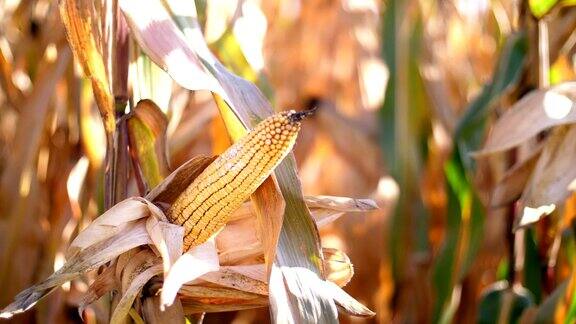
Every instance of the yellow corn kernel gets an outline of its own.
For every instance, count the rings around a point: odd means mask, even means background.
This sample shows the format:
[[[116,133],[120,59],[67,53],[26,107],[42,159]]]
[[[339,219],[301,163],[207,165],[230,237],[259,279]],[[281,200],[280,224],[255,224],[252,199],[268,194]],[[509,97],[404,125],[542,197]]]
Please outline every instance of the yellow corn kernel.
[[[184,251],[204,242],[225,225],[230,214],[238,208],[262,183],[291,150],[299,133],[301,120],[312,113],[312,111],[299,112],[288,111],[275,114],[265,119],[209,165],[187,188],[175,201],[166,213],[171,222],[184,226],[185,230],[184,243]]]

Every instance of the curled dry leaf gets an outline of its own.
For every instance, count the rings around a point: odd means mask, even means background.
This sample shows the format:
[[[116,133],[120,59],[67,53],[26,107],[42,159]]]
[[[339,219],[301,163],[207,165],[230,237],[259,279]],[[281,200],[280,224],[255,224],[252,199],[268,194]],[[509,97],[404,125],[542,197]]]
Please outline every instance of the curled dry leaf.
[[[66,262],[64,266],[42,282],[23,291],[15,297],[15,301],[0,312],[0,318],[10,318],[15,314],[23,312],[30,308],[40,299],[49,293],[55,288],[67,282],[77,278],[86,272],[102,265],[123,253],[135,247],[151,243],[149,236],[143,224],[144,223],[134,223],[127,226],[112,237],[105,239],[79,251]]]
[[[378,207],[374,201],[370,199],[358,199],[345,197],[327,196],[306,196],[305,200],[317,225],[321,227],[334,221],[347,212],[360,212],[374,210],[378,209]]]
[[[105,294],[113,289],[117,286],[115,275],[115,267],[109,266],[100,274],[96,278],[82,298],[79,304],[78,311],[81,317],[86,307],[91,304],[97,300]]]
[[[114,103],[106,73],[104,60],[99,48],[96,40],[101,38],[94,32],[99,30],[95,13],[93,2],[85,0],[77,1],[69,0],[59,1],[60,15],[65,26],[67,38],[75,57],[76,61],[80,63],[85,73],[91,80],[96,102],[104,122],[105,129],[108,133],[112,133],[115,128]]]
[[[178,291],[179,299],[186,305],[196,305],[196,308],[186,306],[185,313],[213,312],[264,306],[268,305],[268,300],[262,296],[268,296],[269,290],[266,281],[266,269],[263,263],[258,264],[220,267],[219,271],[207,273],[192,281],[183,285]],[[159,268],[159,260],[148,250],[142,250],[127,257],[125,262],[118,262],[118,267],[122,269],[122,288],[118,288],[125,294],[133,284],[135,275],[152,266]],[[339,286],[343,286],[353,276],[352,267],[347,256],[340,251],[333,249],[324,249],[324,264],[329,280]],[[95,282],[90,288],[84,301],[83,307],[94,301],[100,296],[114,288],[114,275],[114,271],[107,270],[98,276]],[[162,280],[157,280],[149,286],[148,293],[158,291],[162,286]],[[203,304],[213,305],[207,308],[201,308]],[[126,309],[119,311],[124,314]]]
[[[180,287],[185,283],[193,280],[205,274],[219,269],[218,257],[214,241],[215,240],[211,239],[206,242],[193,248],[182,255],[169,270],[166,276],[161,295],[161,307],[170,306],[173,302]]]
[[[137,103],[127,121],[130,144],[130,148],[134,150],[132,154],[137,163],[134,163],[135,169],[139,170],[138,174],[142,174],[142,181],[138,181],[146,184],[148,188],[141,188],[141,192],[148,192],[150,188],[154,188],[170,173],[167,154],[167,142],[166,133],[168,122],[166,116],[154,102],[145,98]]]
[[[123,282],[122,297],[114,309],[110,321],[111,324],[124,323],[126,320],[133,303],[139,293],[146,283],[154,276],[162,273],[162,265],[159,259],[154,257],[154,254],[147,250],[142,250],[139,254],[143,258],[135,258],[131,260],[131,271],[124,270],[123,275]]]
[[[255,206],[257,229],[264,253],[264,259],[267,266],[266,273],[269,274],[276,255],[276,249],[278,242],[280,230],[282,226],[283,217],[285,209],[285,202],[274,176],[269,176],[255,193],[252,197],[252,201]],[[271,229],[272,235],[267,231]]]
[[[366,211],[378,209],[378,207],[374,201],[370,199],[357,199],[345,197],[331,196],[327,196],[322,195],[318,196],[309,196],[305,197],[305,200],[310,209],[328,209],[336,211],[347,212],[353,212]]]
[[[551,88],[542,90],[535,90],[528,94],[515,104],[501,117],[497,121],[490,133],[482,150],[473,154],[478,157],[503,151],[512,148],[533,137],[542,131],[555,126],[576,123],[576,82],[565,82]]]
[[[256,213],[253,203],[246,202],[230,216],[230,219],[227,225],[217,237],[216,241],[220,255],[219,254],[221,264],[241,264],[252,263],[261,261],[263,247],[262,246],[260,237],[256,229],[256,221],[255,217]],[[334,221],[343,215],[348,212],[360,212],[373,210],[378,208],[374,201],[367,199],[357,199],[344,197],[328,196],[309,196],[304,198],[318,227],[322,227]]]
[[[532,223],[549,214],[554,210],[554,206],[569,196],[569,185],[576,177],[576,168],[574,168],[576,152],[576,126],[572,125],[556,128],[547,140],[545,146],[522,196],[522,202],[524,207],[524,212],[519,221],[518,226],[525,226]]]
[[[183,250],[181,238],[183,237],[184,229],[180,226],[163,221],[161,221],[154,217],[149,217],[146,222],[146,228],[154,245],[153,246],[162,257],[163,261],[163,267],[165,274],[170,269],[181,255]]]
[[[533,148],[531,153],[523,160],[515,164],[511,169],[506,172],[502,178],[497,184],[492,195],[491,202],[491,207],[500,207],[511,203],[520,197],[534,169],[542,151],[543,145],[538,145],[537,147]]]
[[[108,239],[116,235],[127,227],[130,226],[131,222],[143,218],[146,214],[146,205],[136,198],[132,198],[123,201],[114,206],[92,222],[90,226],[85,229],[74,239],[69,248],[67,253],[69,257],[97,243]]]

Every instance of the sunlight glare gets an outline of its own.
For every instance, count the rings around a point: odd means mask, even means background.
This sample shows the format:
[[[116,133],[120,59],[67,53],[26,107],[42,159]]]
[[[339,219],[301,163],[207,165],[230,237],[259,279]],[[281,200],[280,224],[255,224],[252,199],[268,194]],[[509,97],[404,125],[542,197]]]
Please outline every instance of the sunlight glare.
[[[374,58],[362,62],[360,68],[360,74],[362,89],[362,95],[365,106],[373,110],[379,109],[384,99],[385,92],[384,90],[388,81],[389,75],[388,69],[384,63],[378,59]]]
[[[399,187],[397,183],[392,177],[388,176],[384,176],[379,180],[377,192],[378,192],[378,195],[386,200],[393,200],[397,198],[399,194]]]
[[[253,69],[257,71],[262,70],[264,66],[263,47],[263,43],[267,28],[267,20],[264,14],[256,4],[248,1],[243,4],[242,9],[244,15],[238,18],[233,29],[234,34],[248,62]]]
[[[67,181],[67,186],[68,194],[71,200],[78,201],[82,187],[89,165],[89,161],[87,157],[84,156],[79,159],[77,163],[73,168],[71,172]]]
[[[518,226],[521,227],[533,223],[537,221],[544,216],[552,213],[556,207],[554,203],[549,205],[544,205],[536,208],[528,207],[524,207],[522,217],[520,222]]]
[[[572,109],[573,103],[571,99],[564,95],[553,91],[548,91],[544,96],[543,106],[546,114],[549,118],[554,119],[562,119],[566,117],[570,113]]]

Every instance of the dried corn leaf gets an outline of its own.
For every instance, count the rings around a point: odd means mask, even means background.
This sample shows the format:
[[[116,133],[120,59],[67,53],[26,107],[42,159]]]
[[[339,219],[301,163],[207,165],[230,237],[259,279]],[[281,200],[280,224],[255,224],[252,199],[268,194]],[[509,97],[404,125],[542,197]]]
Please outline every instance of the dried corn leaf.
[[[165,280],[161,294],[161,306],[170,306],[173,302],[180,287],[185,283],[193,280],[209,272],[216,271],[219,269],[218,255],[214,241],[215,240],[211,239],[206,242],[193,248],[180,256],[179,258],[166,275]]]
[[[128,226],[116,235],[112,237],[94,244],[77,253],[55,274],[65,276],[67,273],[75,276],[80,275],[86,272],[104,264],[119,255],[135,247],[152,243],[147,232],[143,222],[137,222]],[[47,285],[47,283],[39,286]]]
[[[219,287],[207,287],[196,285],[185,285],[180,289],[179,294],[183,300],[212,298],[217,299],[235,299],[252,300],[257,299],[262,297],[262,295],[246,292],[239,290],[232,289]]]
[[[576,123],[576,82],[565,82],[549,89],[541,90],[536,90],[528,94],[515,104],[501,117],[497,121],[489,135],[483,149],[475,153],[476,156],[482,156],[495,153],[509,149],[518,145],[535,136],[542,131],[555,126]]]
[[[0,318],[10,318],[15,314],[23,312],[30,308],[40,299],[49,293],[55,288],[82,275],[87,271],[94,269],[113,259],[119,255],[135,247],[142,245],[152,243],[143,222],[136,222],[125,227],[115,235],[94,243],[90,246],[78,251],[57,271],[45,280],[38,284],[23,291],[15,297],[15,301],[0,312]]]
[[[177,301],[169,307],[165,308],[162,312],[160,309],[160,296],[152,296],[145,298],[142,306],[142,310],[143,318],[146,323],[155,324],[169,323],[172,324],[183,324],[187,322],[184,315],[184,311],[180,302],[181,301]]]
[[[309,208],[313,209],[321,209],[345,212],[358,212],[374,210],[378,209],[378,207],[374,201],[370,199],[358,199],[345,197],[331,196],[320,195],[318,196],[306,196],[305,200]]]
[[[114,289],[116,285],[115,270],[116,268],[113,266],[109,266],[100,274],[96,278],[93,283],[89,286],[88,290],[84,295],[81,300],[78,307],[78,311],[81,317],[87,306],[93,303],[105,294]]]
[[[277,323],[281,321],[288,323],[294,323],[295,315],[293,314],[299,310],[295,308],[296,302],[293,302],[290,298],[289,292],[285,287],[282,271],[274,262],[271,271],[269,281],[269,293],[271,313],[273,321]]]
[[[252,201],[255,206],[258,233],[262,246],[264,254],[265,262],[267,269],[266,273],[269,274],[276,255],[276,249],[282,224],[285,207],[285,203],[274,176],[270,176],[257,190],[252,196]]]
[[[576,168],[574,168],[576,152],[576,126],[572,125],[555,129],[548,139],[530,180],[524,191],[522,198],[522,203],[525,208],[518,225],[525,226],[530,224],[549,214],[554,210],[554,206],[566,198],[570,193],[568,188],[570,184],[576,177]]]
[[[119,302],[116,306],[112,314],[110,321],[111,324],[118,324],[123,323],[126,321],[129,312],[136,297],[147,282],[156,275],[162,273],[162,264],[143,264],[134,272],[129,274],[132,278],[127,289],[123,294]]]
[[[259,241],[244,246],[232,247],[225,250],[219,254],[219,260],[222,265],[241,264],[248,263],[259,262],[263,261],[263,250],[262,245]]]
[[[159,220],[154,217],[150,217],[146,222],[146,228],[154,245],[154,246],[162,257],[164,274],[166,274],[182,254],[183,250],[183,244],[184,228],[180,226]]]
[[[378,209],[378,207],[374,201],[370,199],[363,199],[344,197],[319,195],[321,196],[306,196],[304,198],[314,220],[318,227],[322,227],[334,221],[347,212],[363,212]],[[247,218],[254,217],[255,213],[254,207],[251,202],[246,202],[229,217],[229,224]]]
[[[186,299],[182,301],[182,306],[185,314],[195,314],[202,313],[221,312],[236,311],[246,309],[258,308],[267,306],[269,300],[265,297],[261,297],[249,300],[233,298],[213,298],[215,299],[207,298],[199,300],[193,299],[190,300]]]
[[[10,317],[14,314],[24,311],[35,304],[38,300],[47,294],[54,288],[114,259],[118,256],[136,247],[147,244],[153,244],[160,253],[164,259],[164,265],[168,268],[181,250],[182,240],[182,230],[167,222],[163,213],[153,204],[142,198],[130,198],[116,205],[98,218],[87,228],[79,234],[71,244],[68,254],[69,258],[63,267],[43,282],[24,291],[15,297],[15,302],[4,309],[1,315],[5,317]],[[130,266],[129,262],[122,269]],[[128,261],[125,257],[123,263]],[[145,216],[149,220],[144,220]]]
[[[520,197],[535,167],[543,147],[543,145],[538,145],[524,160],[519,162],[506,172],[494,189],[491,200],[491,207],[501,207],[511,203]]]
[[[230,266],[226,267],[226,266],[222,267],[223,269],[227,269],[234,272],[255,280],[257,280],[266,283],[267,281],[267,273],[265,269],[262,264],[256,264],[252,265],[240,265]]]
[[[307,268],[297,267],[290,267],[282,266],[279,268],[282,273],[283,281],[287,291],[288,299],[291,305],[290,308],[292,312],[288,314],[286,318],[276,317],[275,321],[288,321],[298,323],[301,317],[315,319],[317,323],[332,322],[332,316],[338,312],[334,303],[329,304],[333,309],[327,310],[316,302],[307,298],[300,298],[303,296],[315,296],[308,290],[313,290],[325,300],[334,300],[335,296],[333,291],[327,290],[324,281],[318,278],[316,274]]]
[[[130,226],[130,222],[143,218],[148,216],[148,205],[138,198],[130,198],[119,203],[111,208],[92,222],[90,226],[83,230],[71,243],[68,251],[68,255],[73,255],[97,243],[115,236],[124,229]]]
[[[375,315],[375,313],[357,301],[343,290],[339,286],[332,282],[328,281],[323,281],[323,288],[328,294],[332,295],[337,305],[343,308],[348,314],[361,317],[371,317]]]
[[[266,281],[265,264],[257,264],[255,265],[221,267],[219,271],[206,273],[199,278],[182,286],[179,290],[178,293],[183,303],[189,305],[192,301],[196,301],[208,303],[214,303],[213,307],[207,308],[211,311],[225,311],[238,306],[247,307],[244,303],[256,300],[260,300],[261,296],[265,296],[272,292],[267,286]],[[330,261],[325,261],[325,266],[328,271],[336,270],[336,273],[329,273],[330,277],[344,277],[344,281],[350,278],[352,275],[351,271],[341,276],[342,269],[341,265],[327,264],[330,263],[345,263],[348,258],[344,253],[334,250]],[[346,269],[352,269],[352,265],[348,263]],[[159,288],[157,285],[153,290]],[[216,307],[217,304],[221,308]]]
[[[138,44],[151,59],[171,76],[177,83],[190,90],[209,90],[218,92],[220,87],[216,81],[205,69],[197,55],[189,46],[184,36],[178,29],[160,1],[148,1],[144,3],[132,0],[119,1],[119,5],[125,17]]]
[[[70,0],[64,0],[59,2],[60,15],[66,28],[67,38],[76,59],[82,67],[85,73],[91,80],[95,98],[107,132],[112,133],[115,128],[114,101],[107,76],[104,60],[99,48],[97,40],[102,38],[95,32],[99,30],[97,16],[95,15],[94,2],[85,0],[78,1]]]
[[[378,209],[378,207],[374,201],[369,199],[358,199],[345,197],[327,196],[305,196],[306,203],[318,227],[322,227],[334,221],[343,215],[348,212],[357,212],[368,211]]]
[[[250,259],[255,259],[262,256],[263,250],[261,242],[257,234],[255,214],[250,214],[250,218],[245,218],[240,220],[229,222],[218,235],[216,238],[216,243],[219,251],[220,251],[219,257],[221,265],[238,264],[243,260]]]
[[[219,256],[221,265],[230,264],[247,263],[253,261],[258,261],[258,258],[262,256],[263,251],[260,236],[257,232],[255,222],[256,212],[252,202],[246,202],[236,211],[231,216],[226,226],[215,239],[220,252]],[[305,200],[318,227],[326,226],[348,212],[361,212],[377,209],[375,202],[369,199],[357,199],[344,197],[328,196],[307,196]]]
[[[154,254],[151,250],[147,249],[134,249],[128,252],[129,256],[123,264],[121,268],[118,267],[117,270],[120,275],[119,279],[120,283],[119,290],[122,296],[128,289],[131,283],[134,278],[144,268],[148,268],[154,265],[160,263],[158,258]]]
[[[133,156],[136,161],[135,165],[142,174],[141,178],[146,187],[141,190],[147,193],[150,189],[155,187],[170,173],[169,168],[167,154],[167,143],[166,132],[168,124],[167,118],[157,105],[153,101],[145,99],[138,102],[132,113],[127,120],[129,134],[130,146],[134,151]]]
[[[259,280],[251,278],[239,272],[240,269],[234,269],[237,267],[223,267],[217,272],[208,273],[202,276],[200,279],[226,287],[241,290],[243,291],[261,295],[268,295],[268,287],[261,277]]]

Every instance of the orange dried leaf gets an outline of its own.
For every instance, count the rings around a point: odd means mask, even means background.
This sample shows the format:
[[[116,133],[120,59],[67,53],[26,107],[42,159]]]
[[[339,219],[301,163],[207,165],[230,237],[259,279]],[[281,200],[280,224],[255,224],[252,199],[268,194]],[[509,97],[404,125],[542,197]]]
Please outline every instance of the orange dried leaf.
[[[65,26],[67,38],[76,59],[82,67],[85,73],[91,80],[95,98],[107,132],[112,133],[115,128],[114,101],[106,73],[106,69],[103,57],[96,41],[102,38],[94,31],[98,31],[98,21],[96,16],[93,2],[85,0],[78,1],[70,0],[64,0],[59,2],[60,15]]]

